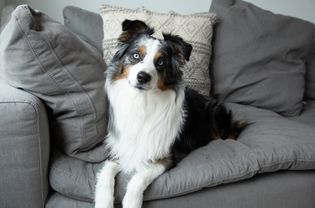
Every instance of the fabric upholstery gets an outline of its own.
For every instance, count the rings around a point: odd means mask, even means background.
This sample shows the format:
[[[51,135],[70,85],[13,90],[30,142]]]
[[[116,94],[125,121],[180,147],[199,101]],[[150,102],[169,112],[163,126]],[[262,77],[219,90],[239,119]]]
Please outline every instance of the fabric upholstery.
[[[215,14],[209,13],[186,15],[181,15],[173,12],[167,13],[158,13],[152,12],[143,8],[135,9],[136,10],[106,5],[101,5],[101,15],[103,19],[104,38],[103,42],[104,56],[106,63],[109,63],[117,50],[117,39],[122,32],[121,23],[126,19],[131,19],[133,20],[138,19],[143,21],[155,29],[154,37],[162,38],[162,32],[178,35],[193,46],[193,49],[189,60],[183,68],[183,78],[187,85],[205,95],[209,95],[210,85],[210,80],[208,71],[211,53],[211,43],[213,30],[213,26],[216,22],[216,18]]]
[[[148,201],[144,202],[143,208],[159,208],[163,207],[168,208],[189,208],[193,207],[200,208],[242,208],[246,207],[265,208],[294,208],[298,207],[309,208],[313,208],[315,204],[315,198],[312,196],[315,191],[315,171],[280,171],[275,173],[268,173],[257,176],[250,180],[245,180],[240,182],[199,190],[199,191],[182,196],[174,197],[168,199]],[[61,207],[74,208],[93,208],[94,204],[88,201],[81,201],[64,196],[58,193],[53,193],[47,203],[47,208],[57,208]],[[117,204],[116,204],[115,208],[121,207]]]
[[[218,94],[225,97],[226,101],[250,105],[271,110],[286,116],[293,116],[297,115],[301,112],[303,105],[303,97],[305,85],[306,61],[310,53],[310,50],[314,42],[314,24],[295,18],[271,13],[244,1],[238,0],[213,0],[210,11],[216,13],[220,19],[215,30],[215,35],[213,53],[213,59],[211,71],[214,84],[213,89],[213,94]],[[310,69],[308,81],[308,90],[307,95],[312,97],[314,89],[312,82],[314,79],[313,73],[314,69]]]
[[[310,52],[306,62],[306,81],[305,96],[306,100],[315,100],[315,26],[313,29],[313,37],[312,42],[308,43],[310,44],[311,52]]]
[[[6,82],[15,87],[24,89],[24,90],[33,94],[43,100],[48,107],[51,134],[52,142],[68,155],[87,161],[100,161],[105,159],[104,147],[101,145],[104,139],[106,131],[106,105],[104,87],[104,77],[105,64],[99,53],[78,38],[64,26],[43,13],[32,9],[26,5],[20,5],[12,14],[12,18],[2,32],[0,38],[0,54],[1,76]]]
[[[294,117],[289,118],[291,119],[309,126],[314,128],[315,120],[315,101],[308,101],[304,106],[303,112],[302,112],[300,116]]]
[[[101,16],[99,14],[92,12],[73,6],[68,6],[63,9],[64,23],[64,25],[77,35],[82,39],[97,49],[99,53],[103,54],[102,44],[103,38],[103,24]]]
[[[48,120],[45,107],[39,99],[32,95],[23,91],[4,84],[0,79],[0,110],[1,114],[0,125],[0,197],[0,207],[7,208],[14,208],[25,207],[40,208],[44,207],[49,187],[48,182],[49,141],[49,135]]]
[[[174,168],[168,171],[158,178],[146,191],[144,197],[144,201],[170,198],[179,196],[198,191],[200,189],[238,181],[250,178],[258,174],[283,170],[302,170],[315,169],[315,127],[314,129],[315,116],[309,125],[293,119],[289,119],[271,111],[243,105],[229,103],[228,108],[232,110],[236,118],[245,120],[250,124],[242,133],[237,141],[233,140],[217,140],[213,141],[207,145],[194,151],[185,158]],[[73,196],[77,199],[88,201],[93,201],[95,178],[99,165],[84,162],[69,158],[61,154],[53,156],[50,176],[51,186],[58,192],[66,196]],[[129,179],[129,175],[119,174],[117,178],[116,193],[117,203],[121,200],[124,195],[126,186]],[[301,119],[306,118],[310,119],[314,112],[314,105],[312,110],[307,110],[301,114]],[[312,114],[309,116],[305,114]]]

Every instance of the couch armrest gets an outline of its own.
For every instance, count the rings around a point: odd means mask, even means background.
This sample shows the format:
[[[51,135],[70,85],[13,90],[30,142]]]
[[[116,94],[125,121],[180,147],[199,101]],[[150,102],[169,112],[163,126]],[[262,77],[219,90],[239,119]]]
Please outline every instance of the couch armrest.
[[[48,191],[48,183],[47,174],[49,155],[49,136],[48,121],[45,107],[41,101],[32,95],[28,93],[5,84],[0,80],[0,169],[0,207],[13,208],[27,207],[38,208],[43,208],[45,203],[46,198]]]

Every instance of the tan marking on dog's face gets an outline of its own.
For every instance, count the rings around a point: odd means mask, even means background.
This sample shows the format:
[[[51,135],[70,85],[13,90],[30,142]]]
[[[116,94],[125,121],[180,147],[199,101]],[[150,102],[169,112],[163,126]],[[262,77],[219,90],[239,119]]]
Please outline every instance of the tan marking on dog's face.
[[[123,67],[122,70],[122,72],[114,77],[113,79],[116,81],[118,80],[127,79],[130,71],[131,70],[127,67]]]
[[[159,51],[155,54],[154,59],[156,62],[159,58],[163,57],[163,53],[160,51]]]
[[[167,85],[164,80],[160,77],[158,80],[157,86],[161,91],[172,90],[174,89],[174,86],[172,85]]]
[[[146,54],[146,47],[144,46],[140,46],[138,49],[138,51],[141,57],[143,58]]]

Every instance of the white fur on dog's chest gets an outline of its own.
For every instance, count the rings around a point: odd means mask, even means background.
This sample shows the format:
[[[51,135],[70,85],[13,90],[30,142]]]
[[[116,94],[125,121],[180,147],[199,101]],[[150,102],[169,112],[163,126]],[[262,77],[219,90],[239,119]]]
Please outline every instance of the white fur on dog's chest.
[[[113,112],[113,124],[116,130],[116,134],[109,132],[107,140],[107,144],[111,150],[111,155],[120,162],[123,171],[129,172],[141,169],[146,163],[169,157],[171,147],[182,126],[184,117],[183,103],[184,99],[184,90],[179,90],[176,95],[174,90],[160,91],[141,91],[130,86],[126,78],[106,85],[108,95]]]

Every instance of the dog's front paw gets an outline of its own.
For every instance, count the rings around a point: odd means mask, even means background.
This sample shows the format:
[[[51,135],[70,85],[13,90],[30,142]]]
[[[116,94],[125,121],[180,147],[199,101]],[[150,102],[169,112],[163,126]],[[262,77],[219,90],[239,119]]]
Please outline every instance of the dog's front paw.
[[[114,208],[113,203],[110,203],[107,202],[103,203],[95,203],[95,208]]]
[[[127,193],[124,197],[123,200],[122,205],[123,203],[123,208],[140,208],[142,207],[142,203],[143,197],[141,193],[140,195]]]
[[[113,203],[106,201],[108,202],[105,201],[101,201],[103,202],[95,202],[95,208],[114,208]]]
[[[106,190],[104,191],[103,192],[98,190],[96,193],[95,198],[95,208],[114,208],[114,198],[111,193]]]
[[[113,197],[112,198],[110,194],[105,195],[107,194],[99,195],[101,194],[96,194],[95,201],[95,206],[93,207],[98,208],[114,208]]]

